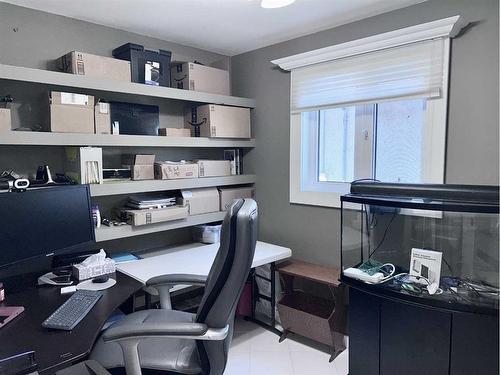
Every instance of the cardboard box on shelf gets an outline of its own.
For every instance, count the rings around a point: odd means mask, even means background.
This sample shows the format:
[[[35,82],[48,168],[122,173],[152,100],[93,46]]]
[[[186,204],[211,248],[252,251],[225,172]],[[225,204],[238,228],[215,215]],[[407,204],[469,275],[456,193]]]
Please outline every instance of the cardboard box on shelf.
[[[173,62],[171,67],[172,87],[181,89],[204,92],[223,95],[230,95],[230,83],[229,72],[226,70],[216,68],[191,62]]]
[[[227,138],[251,138],[250,119],[250,109],[246,108],[234,107],[219,105],[208,104],[194,108],[190,108],[186,110],[184,118],[184,127],[192,129],[193,136],[195,134],[195,126],[190,124],[199,124],[200,137]]]
[[[84,75],[89,77],[131,82],[131,73],[130,62],[114,58],[95,55],[77,51],[72,51],[61,57],[56,60],[57,68],[61,71],[78,75]]]
[[[160,128],[158,132],[160,136],[177,137],[191,137],[191,134],[190,129],[180,128],[182,129],[176,128]]]
[[[169,221],[186,219],[189,216],[188,211],[188,207],[178,206],[174,206],[170,207],[151,209],[127,210],[122,211],[126,215],[127,223],[134,226],[138,226],[163,222]]]
[[[179,179],[198,178],[199,175],[198,170],[198,166],[196,163],[186,162],[179,162],[166,161],[155,163],[155,179]]]
[[[124,168],[130,168],[132,180],[147,180],[154,179],[154,169],[155,155],[143,154],[136,154],[134,155],[124,155],[122,164]]]
[[[230,188],[219,188],[220,200],[220,211],[226,211],[231,205],[235,199],[244,198],[250,198],[255,199],[255,187],[242,187],[234,188],[228,187]]]
[[[227,160],[196,160],[199,168],[199,177],[210,177],[227,176],[231,175],[231,162]]]
[[[50,97],[50,112],[49,131],[54,132],[83,133],[94,133],[94,96],[64,92],[58,92],[52,91]]]
[[[0,108],[0,132],[9,131],[11,130],[11,113],[10,109],[4,108]]]
[[[178,203],[184,206],[189,206],[189,215],[195,215],[219,211],[220,204],[219,203],[219,194],[217,188],[205,188],[185,190],[181,190],[181,196],[178,200]]]
[[[65,162],[64,166],[65,174],[72,179],[81,184],[103,184],[102,152],[102,148],[92,147],[66,147],[65,152]]]
[[[100,102],[95,105],[94,118],[95,134],[111,134],[111,122],[110,107],[109,103]]]

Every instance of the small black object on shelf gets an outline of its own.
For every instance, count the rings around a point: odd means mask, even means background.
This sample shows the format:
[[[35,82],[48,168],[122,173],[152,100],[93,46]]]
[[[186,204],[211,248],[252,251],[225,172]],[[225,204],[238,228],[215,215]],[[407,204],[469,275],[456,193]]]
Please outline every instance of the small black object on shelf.
[[[112,53],[115,58],[126,60],[131,62],[131,70],[132,82],[141,83],[159,86],[170,87],[170,73],[171,51],[162,50],[154,51],[144,49],[144,46],[132,43],[127,43],[114,49]]]
[[[191,107],[191,121],[188,121],[189,125],[193,126],[194,132],[194,137],[200,137],[201,135],[201,131],[200,127],[205,124],[207,124],[207,118],[200,119],[198,115],[197,107],[193,107],[192,109]]]
[[[110,102],[111,123],[119,122],[120,134],[133,135],[158,135],[159,123],[159,107],[157,106],[138,104],[119,102]]]

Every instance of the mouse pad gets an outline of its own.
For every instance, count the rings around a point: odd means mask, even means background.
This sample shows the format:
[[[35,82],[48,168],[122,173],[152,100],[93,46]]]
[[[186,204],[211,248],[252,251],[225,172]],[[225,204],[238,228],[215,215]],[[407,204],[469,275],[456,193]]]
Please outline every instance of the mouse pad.
[[[82,282],[77,285],[76,286],[77,290],[86,290],[97,291],[104,290],[110,288],[116,284],[116,280],[111,278],[109,280],[103,283],[93,283],[91,279]]]

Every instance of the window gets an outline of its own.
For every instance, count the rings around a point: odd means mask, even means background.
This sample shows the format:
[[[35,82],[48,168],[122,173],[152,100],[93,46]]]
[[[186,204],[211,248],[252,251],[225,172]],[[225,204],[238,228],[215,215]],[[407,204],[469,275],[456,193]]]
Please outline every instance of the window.
[[[317,149],[317,165],[314,178],[319,182],[331,182],[344,183],[363,178],[372,178],[386,182],[421,183],[426,179],[422,175],[423,136],[425,128],[426,101],[419,99],[386,102],[369,106],[353,106],[302,113],[302,122],[307,130],[318,134],[316,139],[311,137],[311,141],[318,143],[312,147]],[[370,114],[368,119],[359,113]]]
[[[336,192],[347,192],[351,181],[361,179],[375,179],[385,182],[408,183],[422,183],[431,181],[431,176],[426,176],[425,157],[426,149],[432,147],[426,143],[427,123],[427,99],[406,99],[379,103],[370,105],[362,105],[301,112],[302,141],[301,146],[301,156],[304,166],[301,170],[301,191]]]
[[[446,115],[449,55],[449,38],[459,16],[424,24],[273,61],[282,68],[291,71],[290,192],[290,202],[335,207],[340,207],[340,195],[348,193],[352,181],[360,179],[375,179],[385,182],[418,183],[444,183]]]

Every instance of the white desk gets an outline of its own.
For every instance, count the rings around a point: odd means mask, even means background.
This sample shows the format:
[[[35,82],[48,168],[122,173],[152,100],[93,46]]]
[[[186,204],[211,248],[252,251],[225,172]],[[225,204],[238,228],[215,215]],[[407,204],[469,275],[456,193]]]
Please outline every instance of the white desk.
[[[208,275],[220,244],[212,244],[208,245],[198,244],[189,244],[142,255],[144,259],[117,264],[117,269],[131,277],[145,284],[147,280],[153,277],[168,274],[185,274]],[[258,241],[256,246],[252,268],[288,258],[292,255],[291,249]]]

